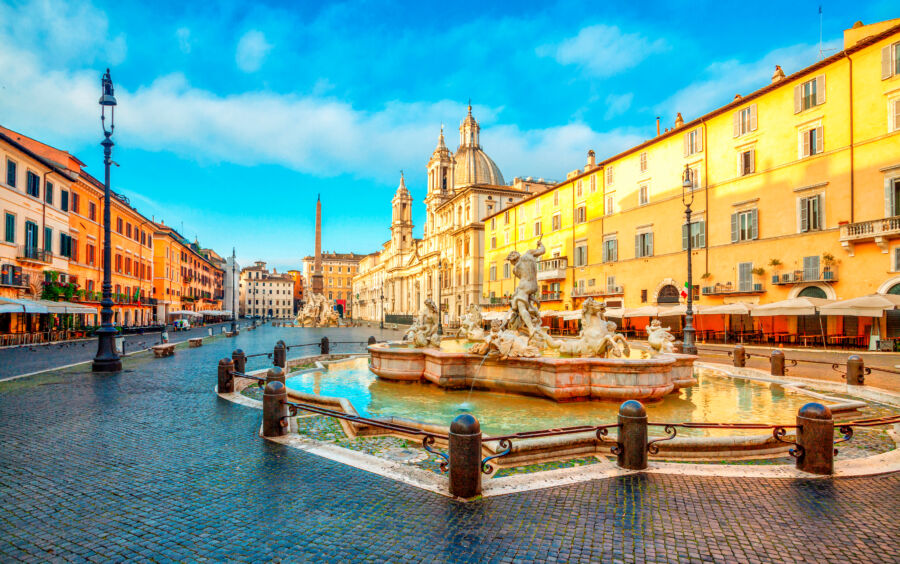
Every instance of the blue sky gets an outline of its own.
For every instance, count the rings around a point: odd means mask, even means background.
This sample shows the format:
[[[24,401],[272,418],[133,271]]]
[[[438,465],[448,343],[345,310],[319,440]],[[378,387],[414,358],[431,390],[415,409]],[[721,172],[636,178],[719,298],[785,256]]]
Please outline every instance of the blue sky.
[[[458,126],[470,97],[482,129],[482,144],[508,180],[520,175],[559,179],[583,164],[588,148],[603,158],[654,135],[656,115],[669,127],[680,110],[687,121],[767,83],[776,63],[790,73],[818,59],[819,2],[728,3],[716,2],[520,2],[514,3],[264,2],[61,2],[57,0],[0,1],[0,124],[76,154],[96,177],[103,176],[98,111],[99,75],[109,65],[117,87],[118,107],[113,185],[144,213],[183,229],[183,234],[226,255],[236,245],[239,261],[265,260],[280,268],[295,267],[313,248],[314,205],[317,193],[323,194],[324,250],[373,252],[388,238],[391,199],[403,169],[416,202],[414,218],[420,235],[424,212],[425,166],[435,145],[441,122],[447,124],[450,150],[456,150]],[[825,48],[839,48],[842,31],[858,19],[868,23],[900,16],[894,0],[851,3],[823,2]]]

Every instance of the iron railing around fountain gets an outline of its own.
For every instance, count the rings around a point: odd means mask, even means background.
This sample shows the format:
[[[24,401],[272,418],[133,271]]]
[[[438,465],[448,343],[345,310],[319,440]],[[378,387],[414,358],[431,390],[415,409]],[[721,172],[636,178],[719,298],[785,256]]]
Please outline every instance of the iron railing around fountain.
[[[441,472],[448,472],[450,460],[448,455],[432,448],[437,439],[449,442],[449,436],[406,425],[349,414],[344,412],[310,404],[305,404],[287,401],[282,401],[283,405],[287,406],[289,413],[288,417],[296,417],[299,410],[335,418],[362,425],[370,426],[422,438],[422,446],[427,452],[437,455],[443,459],[440,463]]]
[[[493,442],[498,442],[498,447],[503,450],[481,460],[481,471],[485,474],[491,474],[494,469],[488,464],[491,460],[498,459],[511,453],[513,440],[526,439],[581,433],[594,432],[598,440],[602,442],[609,442],[604,439],[608,436],[608,430],[612,428],[619,428],[619,423],[594,426],[586,425],[522,432],[506,435],[482,438],[482,443]],[[614,443],[610,449],[613,454],[617,453],[618,445]]]

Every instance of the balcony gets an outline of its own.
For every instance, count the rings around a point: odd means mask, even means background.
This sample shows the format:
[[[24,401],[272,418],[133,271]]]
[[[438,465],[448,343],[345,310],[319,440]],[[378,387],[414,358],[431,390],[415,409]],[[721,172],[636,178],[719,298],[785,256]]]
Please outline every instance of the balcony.
[[[900,237],[900,215],[886,218],[842,225],[840,229],[840,243],[852,257],[854,252],[853,248],[855,243],[872,241],[885,253],[889,253],[889,240]]]
[[[701,295],[745,295],[760,294],[766,291],[764,284],[760,282],[746,282],[734,284],[730,281],[723,284],[719,283],[712,286],[705,286],[701,287]]]
[[[542,302],[551,301],[557,301],[562,300],[562,292],[557,291],[555,292],[546,292],[542,293],[540,298]]]
[[[566,271],[568,267],[568,262],[567,257],[558,257],[553,259],[543,260],[538,262],[537,280],[549,280],[564,279],[566,276]]]
[[[53,256],[51,252],[39,248],[30,246],[20,246],[18,249],[17,257],[19,261],[26,262],[48,264],[52,262]]]
[[[577,287],[573,289],[572,296],[575,297],[611,296],[618,296],[624,294],[624,286],[609,286],[605,287],[597,286],[595,287]]]
[[[838,279],[838,274],[837,267],[833,265],[827,266],[822,269],[808,269],[796,270],[792,272],[772,275],[772,283],[778,285],[789,285],[812,282],[836,282]]]

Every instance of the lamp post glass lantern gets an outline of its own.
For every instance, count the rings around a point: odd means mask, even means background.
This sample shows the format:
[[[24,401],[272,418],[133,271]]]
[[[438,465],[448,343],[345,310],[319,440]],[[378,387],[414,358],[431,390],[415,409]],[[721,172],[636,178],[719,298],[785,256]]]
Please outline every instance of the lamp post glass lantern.
[[[695,342],[695,331],[693,325],[693,307],[692,256],[692,239],[691,206],[694,200],[694,184],[693,171],[685,164],[682,188],[682,201],[685,206],[687,238],[687,299],[683,343],[683,354],[698,354]]]
[[[384,300],[383,285],[380,289],[381,314],[380,328],[384,330],[384,321],[385,311]]]
[[[117,104],[114,94],[114,88],[108,68],[101,81],[102,92],[99,102],[101,109],[101,123],[105,139],[101,142],[104,152],[105,177],[104,188],[104,217],[103,275],[101,311],[101,327],[97,330],[98,342],[98,350],[92,364],[92,371],[97,372],[114,372],[122,370],[122,363],[114,347],[114,338],[116,331],[112,323],[113,311],[111,275],[111,245],[110,180],[111,150],[114,144],[111,139],[114,129],[114,111]],[[106,108],[110,108],[110,128],[106,128]]]

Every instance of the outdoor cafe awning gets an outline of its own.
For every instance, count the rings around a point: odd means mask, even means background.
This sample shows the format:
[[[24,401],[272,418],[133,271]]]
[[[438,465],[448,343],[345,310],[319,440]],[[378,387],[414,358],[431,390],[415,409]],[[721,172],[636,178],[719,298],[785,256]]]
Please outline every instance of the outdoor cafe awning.
[[[98,310],[93,307],[64,301],[34,300],[22,298],[0,298],[0,313],[20,313],[43,314],[98,314]]]
[[[228,317],[232,316],[232,312],[229,310],[204,310],[199,312],[195,312],[203,315],[219,317]]]
[[[882,317],[885,311],[889,310],[900,309],[900,295],[886,294],[872,294],[864,296],[838,301],[821,306],[820,311],[820,315],[867,317]]]
[[[737,303],[725,304],[717,306],[704,307],[700,313],[702,315],[749,315],[756,305],[743,302],[735,302]]]
[[[799,297],[757,306],[751,312],[751,316],[755,317],[774,316],[791,316],[814,315],[822,307],[835,301],[822,298]]]
[[[177,311],[172,311],[167,314],[170,315],[181,315],[198,316],[202,316],[202,313],[193,311],[185,310],[175,310]]]

